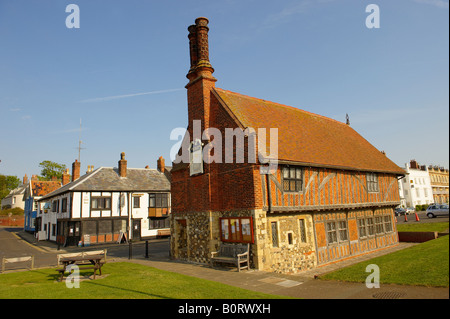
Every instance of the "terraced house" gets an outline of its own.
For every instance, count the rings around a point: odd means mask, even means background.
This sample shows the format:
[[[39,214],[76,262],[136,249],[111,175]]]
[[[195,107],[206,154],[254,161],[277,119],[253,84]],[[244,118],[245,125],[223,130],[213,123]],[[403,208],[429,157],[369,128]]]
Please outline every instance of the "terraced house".
[[[396,180],[405,172],[355,131],[350,125],[300,109],[220,89],[215,86],[214,70],[209,60],[208,35],[208,19],[198,17],[195,24],[189,27],[190,69],[187,75],[188,125],[184,143],[195,141],[188,146],[190,162],[186,162],[182,146],[173,165],[171,186],[172,196],[171,251],[174,258],[208,264],[211,254],[224,242],[251,244],[251,266],[257,269],[285,273],[293,273],[396,245],[398,240],[392,209],[400,203]],[[250,161],[255,146],[254,138],[261,139],[258,128],[278,128],[278,160],[268,174],[261,174],[266,167],[264,154],[270,154],[270,142],[256,149],[256,161]],[[211,161],[219,150],[224,154],[229,151],[219,139],[231,131],[246,133],[233,139],[244,138],[242,149],[233,144],[232,161]],[[203,163],[193,162],[195,147],[203,150]],[[196,141],[195,121],[201,121],[201,142]],[[246,161],[240,162],[236,158],[243,153]]]

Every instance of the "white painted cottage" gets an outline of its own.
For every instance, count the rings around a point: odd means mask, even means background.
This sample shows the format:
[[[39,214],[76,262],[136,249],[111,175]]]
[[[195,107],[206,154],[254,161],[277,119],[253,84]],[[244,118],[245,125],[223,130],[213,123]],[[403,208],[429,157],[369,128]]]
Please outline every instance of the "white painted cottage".
[[[46,225],[47,233],[39,236],[66,245],[106,243],[119,241],[124,234],[125,239],[139,240],[155,237],[162,234],[167,234],[170,228],[169,219],[171,198],[170,193],[170,167],[165,167],[163,157],[158,158],[158,169],[140,168],[128,168],[123,152],[117,168],[105,167],[90,170],[84,175],[79,178],[80,162],[74,161],[73,166],[72,181],[59,189],[41,198],[40,202],[45,202],[44,208],[38,211],[38,218],[41,218],[40,225]]]

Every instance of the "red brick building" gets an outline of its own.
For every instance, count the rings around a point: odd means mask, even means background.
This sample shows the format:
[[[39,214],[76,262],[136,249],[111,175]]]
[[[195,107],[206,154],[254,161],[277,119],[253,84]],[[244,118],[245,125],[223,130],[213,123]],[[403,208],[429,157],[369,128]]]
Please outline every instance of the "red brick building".
[[[198,18],[195,25],[189,27],[190,59],[189,81],[187,85],[189,122],[184,146],[201,136],[204,163],[201,169],[193,169],[194,163],[187,160],[186,147],[181,149],[173,166],[171,187],[172,197],[171,249],[173,258],[208,263],[211,251],[216,251],[221,242],[251,243],[252,267],[263,270],[292,273],[388,247],[399,243],[392,209],[399,204],[397,178],[405,172],[368,142],[347,124],[296,108],[247,96],[217,88],[209,59],[207,18]],[[259,131],[260,128],[278,128],[277,149]],[[261,174],[261,169],[266,167],[263,154],[277,153],[270,174]],[[231,133],[232,149],[231,153],[227,140]],[[263,136],[268,142],[261,142]]]

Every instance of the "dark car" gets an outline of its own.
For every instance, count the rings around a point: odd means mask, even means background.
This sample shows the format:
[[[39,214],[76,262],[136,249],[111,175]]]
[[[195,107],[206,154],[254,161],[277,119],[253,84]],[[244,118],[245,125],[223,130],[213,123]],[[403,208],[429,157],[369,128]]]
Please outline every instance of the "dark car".
[[[404,208],[398,207],[399,208],[395,208],[395,216],[401,216],[406,214],[407,212]]]

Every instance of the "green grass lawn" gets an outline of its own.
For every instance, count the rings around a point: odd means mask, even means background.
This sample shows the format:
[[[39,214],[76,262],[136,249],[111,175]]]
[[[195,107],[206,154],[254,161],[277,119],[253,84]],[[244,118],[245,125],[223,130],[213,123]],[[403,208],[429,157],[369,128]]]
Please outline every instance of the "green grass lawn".
[[[59,276],[55,269],[44,269],[22,272],[0,274],[0,299],[12,298],[29,299],[37,298],[44,299],[153,299],[255,299],[287,298],[247,290],[211,281],[169,272],[138,264],[122,262],[123,263],[108,263],[103,266],[102,271],[103,275],[108,274],[105,278],[93,280],[80,281],[80,288],[67,288],[64,280],[60,282],[56,282]],[[85,270],[81,275],[92,274],[92,271]]]
[[[363,262],[339,270],[320,277],[320,279],[358,282],[365,282],[367,276],[372,272],[364,272],[368,264],[377,264],[380,270],[380,284],[391,284],[414,285],[441,287],[449,287],[449,236],[445,236],[421,244]]]
[[[436,231],[438,232],[442,232],[448,229],[449,227],[449,222],[433,222],[431,223],[419,223],[401,224],[397,225],[397,228],[398,232],[432,232]]]

